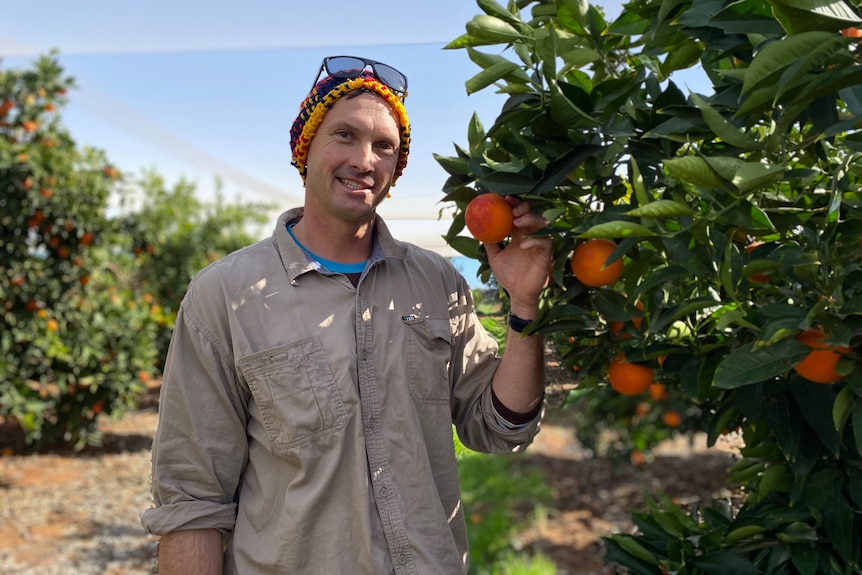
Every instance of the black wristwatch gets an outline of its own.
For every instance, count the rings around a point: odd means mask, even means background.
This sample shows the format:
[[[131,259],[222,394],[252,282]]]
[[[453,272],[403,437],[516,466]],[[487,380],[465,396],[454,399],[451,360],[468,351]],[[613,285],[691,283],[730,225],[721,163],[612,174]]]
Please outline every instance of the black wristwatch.
[[[527,320],[519,317],[510,311],[508,315],[508,326],[513,330],[518,333],[522,333],[524,329],[535,320]]]

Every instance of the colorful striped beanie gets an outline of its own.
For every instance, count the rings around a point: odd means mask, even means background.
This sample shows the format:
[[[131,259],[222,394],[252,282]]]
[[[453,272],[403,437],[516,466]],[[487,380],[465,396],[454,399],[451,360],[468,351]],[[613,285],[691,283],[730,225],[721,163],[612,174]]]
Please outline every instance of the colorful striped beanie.
[[[327,76],[318,82],[302,103],[299,113],[290,130],[290,144],[292,152],[292,164],[298,169],[304,183],[306,177],[308,149],[311,142],[326,113],[339,98],[350,92],[358,90],[367,90],[375,92],[387,102],[394,112],[400,126],[400,144],[397,164],[392,180],[392,187],[406,166],[410,144],[410,129],[408,117],[401,99],[386,86],[375,78],[371,72],[363,71],[359,77],[346,79]]]

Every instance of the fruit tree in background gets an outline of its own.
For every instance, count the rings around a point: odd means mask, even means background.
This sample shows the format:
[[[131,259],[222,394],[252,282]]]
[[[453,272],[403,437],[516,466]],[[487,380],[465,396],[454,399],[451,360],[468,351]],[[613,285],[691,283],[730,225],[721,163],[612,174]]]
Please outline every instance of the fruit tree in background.
[[[856,34],[846,32],[860,23],[856,6],[839,0],[637,1],[626,4],[617,20],[608,23],[599,9],[577,0],[477,1],[482,11],[448,47],[465,50],[481,71],[466,82],[468,93],[494,87],[505,103],[489,129],[475,116],[454,156],[436,156],[449,175],[443,192],[460,208],[446,238],[454,248],[483,262],[480,273],[490,273],[478,244],[465,230],[463,210],[473,197],[483,193],[520,195],[549,220],[555,258],[541,312],[532,328],[551,337],[579,384],[571,398],[591,420],[578,428],[588,444],[603,429],[613,429],[627,450],[644,449],[674,430],[705,429],[711,443],[725,431],[740,428],[746,445],[729,478],[746,489],[743,507],[682,510],[667,501],[635,516],[639,534],[608,537],[608,558],[635,573],[853,573],[859,569],[862,537],[862,372],[857,367],[862,330],[862,215],[859,211],[862,140],[862,72]],[[602,266],[579,254],[579,246],[595,240],[614,242]],[[677,80],[685,69],[700,71],[703,88],[689,75],[686,84]]]
[[[79,446],[96,440],[95,423],[98,414],[118,414],[130,407],[154,368],[155,350],[150,342],[156,330],[149,311],[122,282],[122,255],[111,250],[113,230],[105,215],[111,190],[117,185],[119,174],[98,150],[78,147],[59,122],[59,111],[73,82],[62,71],[54,57],[41,57],[30,70],[0,70],[0,310],[0,417],[19,423],[31,443],[61,442]]]

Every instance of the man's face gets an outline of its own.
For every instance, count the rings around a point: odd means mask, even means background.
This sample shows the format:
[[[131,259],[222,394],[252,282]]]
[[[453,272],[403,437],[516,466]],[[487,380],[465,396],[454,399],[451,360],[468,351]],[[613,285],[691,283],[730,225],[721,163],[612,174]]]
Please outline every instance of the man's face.
[[[370,219],[376,207],[385,197],[390,187],[398,159],[400,139],[399,125],[388,104],[376,95],[363,93],[353,97],[345,96],[337,100],[326,114],[310,144],[307,161],[306,194],[306,210],[313,209],[345,221],[361,223]]]

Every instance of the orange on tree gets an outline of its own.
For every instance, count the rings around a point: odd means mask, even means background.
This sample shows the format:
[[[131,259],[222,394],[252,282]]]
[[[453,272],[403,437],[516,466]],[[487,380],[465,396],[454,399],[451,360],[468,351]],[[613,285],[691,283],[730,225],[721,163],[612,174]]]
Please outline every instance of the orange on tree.
[[[609,331],[614,336],[620,335],[620,339],[628,339],[632,336],[628,332],[620,334],[624,328],[624,322],[613,321],[609,323]],[[630,320],[633,325],[634,325],[635,329],[640,330],[641,328],[643,317],[639,316],[633,316]],[[634,306],[643,312],[644,306],[643,304],[639,299]]]
[[[756,272],[748,275],[748,280],[755,283],[764,283],[769,282],[771,278],[771,274],[762,272]],[[749,244],[745,247],[746,252],[749,253],[759,246],[764,245],[764,241],[756,241]]]
[[[821,341],[826,338],[826,334],[820,329],[811,328],[796,336],[796,339],[813,349],[804,359],[792,368],[804,378],[817,383],[829,384],[839,381],[844,377],[835,370],[842,354],[850,352],[850,348],[843,346],[835,346]]]
[[[858,38],[862,37],[862,29],[854,27],[849,27],[841,30],[842,36],[849,38]]]
[[[622,353],[618,357],[610,362],[608,368],[608,379],[611,387],[621,394],[631,396],[639,395],[648,389],[654,378],[654,369],[645,366],[628,362]]]
[[[484,193],[477,196],[470,201],[465,210],[465,222],[468,229],[475,239],[484,243],[497,243],[502,241],[510,235],[514,226],[512,208],[503,196],[491,193]]]
[[[675,410],[669,409],[662,414],[662,420],[667,427],[675,428],[680,426],[682,422],[682,418],[680,414]]]
[[[669,395],[666,390],[663,384],[655,382],[657,383],[651,383],[648,388],[651,399],[656,402],[668,399]]]
[[[606,266],[607,259],[617,247],[614,242],[604,239],[593,239],[579,244],[574,250],[570,264],[571,269],[577,279],[585,285],[592,287],[599,287],[611,284],[619,278],[623,270],[623,259],[618,259]]]

